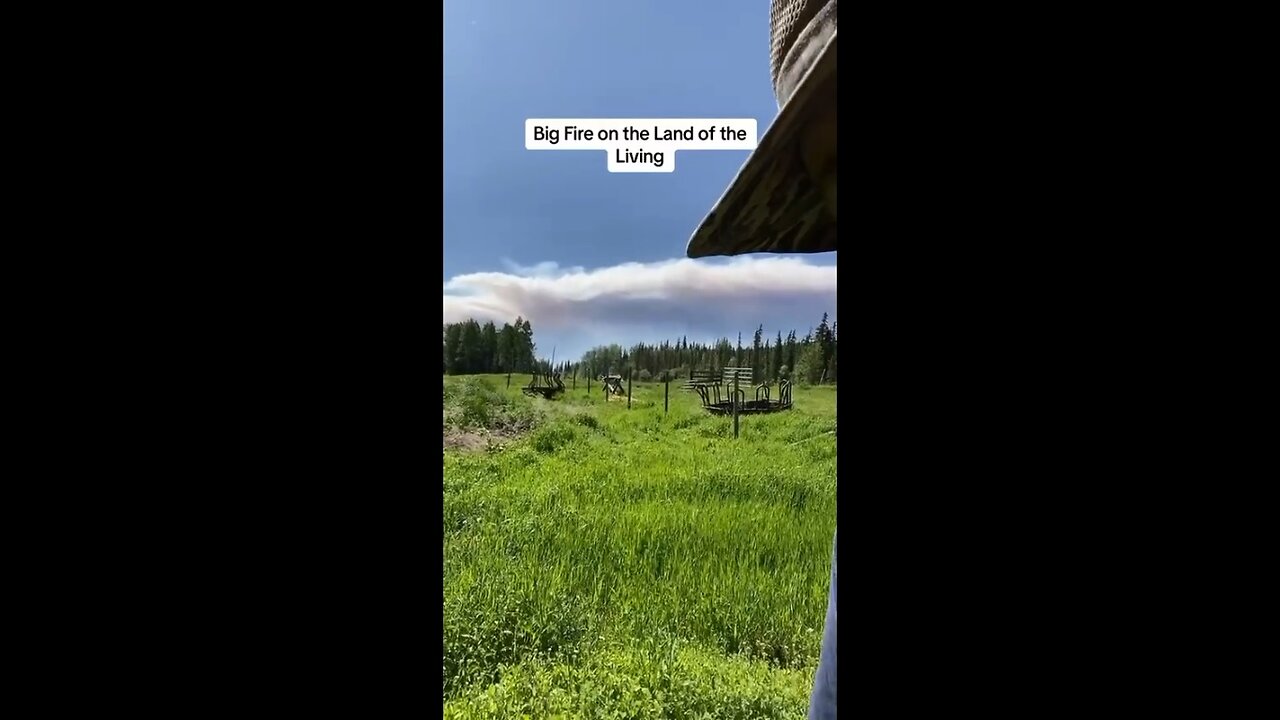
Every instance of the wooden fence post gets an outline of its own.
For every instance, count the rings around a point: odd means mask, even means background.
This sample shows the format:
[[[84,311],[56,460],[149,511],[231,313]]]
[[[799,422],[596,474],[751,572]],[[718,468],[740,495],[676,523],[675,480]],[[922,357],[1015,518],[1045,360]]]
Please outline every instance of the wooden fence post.
[[[738,390],[738,375],[735,371],[734,377],[733,394],[733,419],[734,435],[735,439],[739,437]]]

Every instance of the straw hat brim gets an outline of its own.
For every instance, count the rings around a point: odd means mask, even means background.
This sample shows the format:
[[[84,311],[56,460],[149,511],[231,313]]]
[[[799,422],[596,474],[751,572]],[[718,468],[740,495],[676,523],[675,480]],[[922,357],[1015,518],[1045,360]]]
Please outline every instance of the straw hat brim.
[[[687,255],[691,258],[759,253],[816,253],[836,250],[836,227],[825,210],[821,191],[811,180],[801,157],[799,139],[821,104],[833,102],[831,98],[820,95],[836,75],[836,37],[834,33],[826,42],[819,57],[809,69],[729,186],[688,242]]]

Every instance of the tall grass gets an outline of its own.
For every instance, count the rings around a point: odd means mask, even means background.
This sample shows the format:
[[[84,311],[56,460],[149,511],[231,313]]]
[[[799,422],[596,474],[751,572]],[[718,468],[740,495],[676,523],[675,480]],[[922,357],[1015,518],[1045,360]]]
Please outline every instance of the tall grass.
[[[835,517],[835,437],[834,390],[796,389],[794,411],[741,419],[741,438],[733,440],[730,420],[705,414],[692,394],[671,391],[671,413],[663,414],[661,384],[636,384],[632,410],[581,388],[553,401],[526,399],[494,382],[478,378],[446,379],[446,418],[451,397],[459,417],[484,418],[495,412],[460,408],[478,393],[536,429],[499,452],[444,452],[444,643],[443,698],[446,717],[631,717],[802,718],[820,646]]]

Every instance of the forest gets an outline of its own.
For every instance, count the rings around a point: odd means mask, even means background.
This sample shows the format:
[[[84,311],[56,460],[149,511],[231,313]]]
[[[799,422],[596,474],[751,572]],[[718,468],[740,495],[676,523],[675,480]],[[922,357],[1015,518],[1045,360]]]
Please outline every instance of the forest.
[[[640,381],[684,378],[693,370],[717,370],[727,367],[752,367],[757,381],[787,379],[807,385],[835,382],[837,363],[836,324],[824,313],[819,324],[800,337],[794,329],[784,337],[780,330],[773,338],[764,337],[764,327],[759,325],[745,347],[740,333],[736,343],[726,338],[710,343],[689,342],[686,337],[654,344],[638,343],[625,348],[617,344],[596,347],[586,352],[580,360],[559,362],[553,367],[547,359],[537,357],[531,324],[521,317],[499,329],[490,321],[482,325],[473,319],[444,325],[443,372],[450,375],[511,372],[558,371],[566,375],[634,374]]]
[[[453,375],[480,374],[506,372],[529,372],[542,365],[536,361],[532,327],[528,320],[518,316],[514,323],[505,323],[499,330],[491,320],[481,325],[472,318],[462,322],[444,324],[444,347],[443,368],[444,374]]]

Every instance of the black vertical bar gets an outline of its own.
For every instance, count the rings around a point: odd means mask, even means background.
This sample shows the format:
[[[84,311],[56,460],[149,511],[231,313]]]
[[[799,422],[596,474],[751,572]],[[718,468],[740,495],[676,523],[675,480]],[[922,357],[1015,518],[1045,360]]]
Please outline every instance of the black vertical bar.
[[[511,373],[509,370],[508,374],[506,387],[509,389],[511,381]]]
[[[669,396],[670,378],[669,373],[666,378],[664,393],[664,413],[669,412]]]
[[[591,377],[589,374],[587,377],[587,395],[589,399],[590,391]]]
[[[628,389],[627,387],[628,395],[628,410],[631,409],[632,401],[632,371],[628,369]]]
[[[735,371],[734,376],[733,399],[733,413],[734,435],[735,439],[739,437],[739,425],[738,402],[738,375]]]

